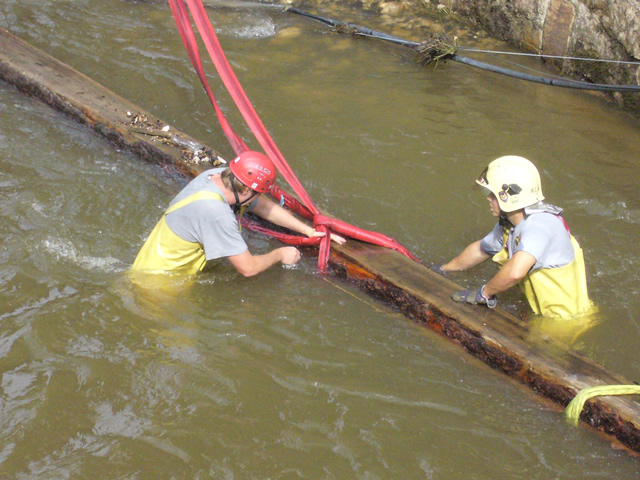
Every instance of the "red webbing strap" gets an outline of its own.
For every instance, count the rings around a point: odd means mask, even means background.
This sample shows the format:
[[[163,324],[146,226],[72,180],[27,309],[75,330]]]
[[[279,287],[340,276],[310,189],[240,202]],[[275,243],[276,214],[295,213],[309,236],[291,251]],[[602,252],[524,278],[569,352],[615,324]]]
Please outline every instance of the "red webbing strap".
[[[270,191],[271,196],[285,207],[304,218],[308,220],[313,220],[314,215],[308,208],[303,205],[296,199],[291,196],[287,193],[281,190],[277,184],[275,184]]]
[[[327,217],[319,213],[314,215],[303,205],[299,201],[280,189],[276,184],[271,191],[271,195],[289,209],[302,217],[314,221],[314,226],[325,225],[332,231],[369,243],[375,244],[396,250],[411,258],[416,261],[420,261],[415,257],[402,245],[392,238],[376,232],[367,231],[351,225],[345,222],[333,218]]]
[[[266,130],[241,86],[224,53],[203,6],[200,0],[186,0],[189,9],[207,50],[220,76],[231,96],[257,140],[270,158],[274,161],[279,171],[307,207],[314,213],[318,213],[317,209]],[[181,4],[180,0],[171,0],[177,2]]]
[[[221,46],[200,0],[186,0],[189,9],[207,50],[223,82],[258,141],[275,164],[281,174],[292,187],[294,191],[303,201],[311,212],[319,213],[317,209],[269,135],[243,90],[224,54]],[[216,111],[226,135],[237,155],[247,149],[222,116],[204,75],[195,37],[183,0],[168,0],[181,36],[193,65]],[[322,240],[321,254],[319,260],[319,265],[322,270],[326,270],[326,261],[330,244],[330,236],[325,226],[321,226],[316,230],[325,231],[326,235]],[[323,249],[328,252],[323,255]]]
[[[285,243],[295,246],[313,246],[318,245],[321,241],[321,237],[306,237],[298,235],[293,235],[275,231],[263,226],[257,222],[247,219],[245,215],[241,220],[242,227],[271,236]]]
[[[219,108],[206,79],[202,65],[195,37],[184,2],[186,2],[206,48],[224,84],[257,140],[302,202],[297,201],[278,189],[271,194],[278,200],[283,199],[286,206],[305,218],[312,220],[316,230],[327,233],[325,237],[310,239],[286,235],[260,227],[262,231],[291,244],[299,245],[320,244],[320,250],[318,263],[321,270],[326,271],[329,254],[331,230],[344,235],[371,243],[395,249],[417,261],[409,251],[390,237],[373,232],[365,231],[341,221],[329,218],[321,214],[295,175],[265,128],[241,86],[226,57],[200,0],[168,0],[184,44],[193,65],[214,107],[222,127],[237,155],[248,148],[227,122]],[[247,228],[256,229],[253,225]]]
[[[220,109],[208,83],[205,74],[200,57],[196,39],[184,4],[182,0],[168,0],[182,40],[192,64],[214,108],[222,128],[235,153],[239,154],[248,149],[245,144],[228,123],[224,115]]]

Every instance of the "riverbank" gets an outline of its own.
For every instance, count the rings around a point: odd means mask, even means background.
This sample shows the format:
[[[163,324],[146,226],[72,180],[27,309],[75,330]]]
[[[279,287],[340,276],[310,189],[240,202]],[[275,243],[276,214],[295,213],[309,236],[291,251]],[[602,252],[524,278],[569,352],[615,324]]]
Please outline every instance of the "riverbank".
[[[499,0],[489,3],[476,0],[403,0],[397,1],[363,0],[356,5],[393,30],[385,33],[403,32],[414,41],[420,41],[430,33],[439,33],[454,21],[466,33],[477,37],[485,34],[508,43],[523,52],[546,55],[545,63],[566,78],[597,84],[636,85],[640,84],[640,64],[608,63],[551,57],[566,57],[615,60],[625,62],[640,62],[640,3],[636,0],[608,0],[594,1],[572,0]],[[280,4],[291,4],[321,15],[337,14],[350,7],[343,2],[332,0],[315,0],[300,2],[281,0]],[[640,117],[640,94],[616,92],[606,94],[607,98],[623,109]],[[461,45],[465,39],[464,34],[457,39]]]

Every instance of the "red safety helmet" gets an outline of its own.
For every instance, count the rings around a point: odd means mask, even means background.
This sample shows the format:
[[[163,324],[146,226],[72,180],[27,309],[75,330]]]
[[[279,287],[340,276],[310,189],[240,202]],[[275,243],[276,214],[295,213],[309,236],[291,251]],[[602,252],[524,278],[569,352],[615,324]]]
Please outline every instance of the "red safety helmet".
[[[266,193],[272,188],[276,181],[277,171],[275,166],[271,159],[262,153],[253,151],[246,151],[242,153],[230,163],[230,167],[231,171],[239,181],[252,190],[261,193]]]

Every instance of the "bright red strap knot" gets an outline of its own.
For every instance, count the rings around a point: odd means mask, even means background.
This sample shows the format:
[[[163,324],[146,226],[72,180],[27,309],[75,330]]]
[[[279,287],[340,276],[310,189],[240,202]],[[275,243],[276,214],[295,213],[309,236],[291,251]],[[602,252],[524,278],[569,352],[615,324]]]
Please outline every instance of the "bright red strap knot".
[[[313,223],[315,227],[322,227],[326,229],[330,228],[332,224],[332,219],[331,219],[325,215],[319,213],[313,216]]]

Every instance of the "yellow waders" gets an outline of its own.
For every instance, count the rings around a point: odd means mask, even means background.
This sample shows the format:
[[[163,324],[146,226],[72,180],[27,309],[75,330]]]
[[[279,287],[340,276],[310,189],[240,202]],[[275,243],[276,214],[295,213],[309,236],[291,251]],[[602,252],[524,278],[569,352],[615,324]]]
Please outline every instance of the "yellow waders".
[[[221,195],[215,192],[203,191],[190,196],[170,207],[156,225],[142,247],[136,258],[131,271],[149,273],[171,273],[194,274],[203,269],[206,263],[205,253],[201,244],[184,240],[170,230],[166,222],[166,215],[197,200],[210,199],[224,201]]]
[[[518,285],[524,293],[533,311],[537,314],[549,317],[566,317],[578,315],[586,312],[591,309],[593,305],[588,296],[584,259],[582,250],[575,238],[571,235],[571,240],[575,255],[574,260],[565,266],[557,268],[546,268],[537,270],[528,274],[520,281]],[[505,248],[493,257],[494,261],[502,266],[509,260],[506,247],[507,243],[508,231],[505,230],[504,241]]]

